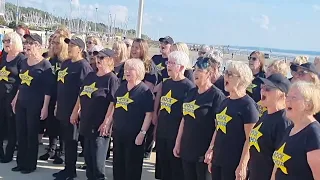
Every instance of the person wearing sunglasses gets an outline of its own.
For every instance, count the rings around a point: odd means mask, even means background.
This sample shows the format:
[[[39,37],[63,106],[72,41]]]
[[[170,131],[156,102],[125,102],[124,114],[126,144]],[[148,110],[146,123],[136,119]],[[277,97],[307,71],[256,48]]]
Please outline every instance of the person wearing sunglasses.
[[[90,63],[90,64],[92,68],[95,72],[98,71],[96,64],[97,60],[98,60],[97,57],[93,52],[97,51],[98,52],[102,50],[104,48],[99,46],[94,46],[92,49],[93,51],[91,55],[89,55]]]
[[[292,76],[289,80],[292,82],[294,82],[295,71],[291,70],[295,68],[293,67],[296,66],[307,63],[309,58],[306,56],[296,56],[292,62],[290,64],[291,74]]]
[[[160,167],[161,169],[161,179],[170,180],[180,179],[184,179],[183,176],[182,162],[181,159],[174,156],[173,151],[175,144],[179,128],[180,123],[182,118],[182,106],[187,94],[195,85],[188,79],[184,76],[184,72],[186,68],[190,62],[188,55],[181,51],[174,51],[169,54],[167,63],[167,68],[168,74],[170,78],[163,82],[161,93],[160,104],[160,108],[158,111],[159,116],[158,121],[154,123],[157,127],[156,128],[156,142],[157,144],[156,149]]]
[[[224,77],[225,88],[230,94],[230,96],[222,102],[216,112],[216,129],[214,133],[209,147],[206,153],[205,162],[209,164],[208,168],[212,175],[212,180],[230,179],[244,180],[247,175],[247,167],[249,159],[249,135],[253,127],[259,118],[259,114],[256,103],[251,97],[246,94],[247,87],[251,84],[253,77],[252,72],[246,63],[238,61],[232,61],[227,64]]]
[[[96,46],[100,47],[98,48],[103,48],[101,41],[99,38],[100,37],[94,36],[88,36],[86,39],[86,46],[88,54],[91,56],[94,50],[93,48]]]
[[[17,166],[11,169],[16,172],[18,171],[24,174],[28,174],[36,170],[37,165],[39,140],[38,139],[38,134],[40,127],[40,120],[44,120],[47,118],[52,86],[54,81],[54,77],[52,73],[51,65],[49,61],[43,59],[42,54],[42,38],[37,34],[32,34],[28,35],[24,35],[27,44],[26,49],[27,60],[21,62],[21,70],[19,76],[21,80],[21,84],[17,93],[12,102],[12,107],[13,111],[16,115],[18,142]]]
[[[272,180],[300,179],[307,180],[320,179],[320,159],[319,161],[320,153],[320,124],[313,116],[315,113],[320,111],[320,88],[318,84],[302,81],[293,83],[286,98],[286,116],[294,123],[287,128],[281,141],[274,152],[272,157],[275,165],[273,171]]]
[[[3,54],[1,63],[0,64],[0,127],[0,163],[8,163],[12,161],[13,156],[16,144],[16,120],[14,114],[12,110],[11,103],[17,92],[20,84],[20,80],[19,75],[21,69],[21,65],[22,61],[26,61],[26,56],[22,54],[23,49],[22,45],[22,41],[19,35],[15,32],[11,32],[4,35],[3,43],[4,45],[4,51],[7,52]],[[6,136],[7,138],[7,145],[4,149],[3,142]]]
[[[70,39],[65,37],[64,41],[68,46],[68,53],[69,59],[62,62],[60,71],[58,72],[57,81],[57,96],[56,113],[56,117],[60,122],[60,128],[62,132],[65,145],[65,168],[58,172],[52,175],[58,180],[68,179],[72,179],[76,177],[77,145],[78,144],[77,127],[79,115],[72,114],[73,109],[76,103],[77,99],[79,95],[80,88],[83,83],[83,81],[88,74],[93,71],[89,63],[86,59],[85,44],[79,37],[74,36]]]
[[[259,78],[262,82],[261,89],[261,103],[267,110],[255,125],[252,130],[250,134],[249,141],[250,148],[249,175],[249,179],[256,180],[270,180],[272,173],[274,165],[272,158],[273,153],[278,146],[282,138],[287,127],[291,125],[291,122],[286,116],[285,110],[286,106],[285,102],[287,94],[291,85],[290,81],[286,77],[281,74],[271,74],[268,78]]]
[[[209,174],[207,165],[204,161],[204,157],[207,149],[210,144],[214,130],[215,122],[214,116],[215,117],[217,109],[225,98],[224,93],[211,83],[211,78],[212,72],[211,65],[211,61],[206,58],[197,62],[196,61],[194,73],[196,87],[189,91],[184,101],[182,109],[183,117],[181,121],[173,152],[174,156],[182,159],[182,163],[184,175],[184,180],[206,180],[206,176]]]
[[[72,113],[71,117],[77,117],[80,109],[81,109],[81,122],[80,133],[84,138],[84,155],[86,166],[86,173],[87,179],[105,179],[105,161],[110,139],[104,128],[106,124],[103,124],[110,102],[113,102],[115,97],[115,93],[119,85],[119,81],[116,75],[112,72],[114,67],[114,63],[113,59],[114,51],[108,49],[104,49],[100,51],[94,51],[93,54],[96,58],[96,63],[97,71],[89,73],[83,81],[78,99]]]

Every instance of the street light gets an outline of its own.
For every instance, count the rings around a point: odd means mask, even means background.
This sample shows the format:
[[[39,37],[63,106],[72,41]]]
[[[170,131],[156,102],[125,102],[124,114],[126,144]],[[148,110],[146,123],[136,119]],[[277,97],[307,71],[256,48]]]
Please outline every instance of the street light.
[[[98,8],[96,6],[96,17],[95,28],[95,32],[97,32],[97,28],[98,14]]]
[[[16,14],[16,26],[18,26],[19,16],[19,0],[17,0]]]
[[[137,26],[137,38],[141,38],[142,30],[143,13],[144,5],[144,0],[140,0],[139,5],[138,19]]]

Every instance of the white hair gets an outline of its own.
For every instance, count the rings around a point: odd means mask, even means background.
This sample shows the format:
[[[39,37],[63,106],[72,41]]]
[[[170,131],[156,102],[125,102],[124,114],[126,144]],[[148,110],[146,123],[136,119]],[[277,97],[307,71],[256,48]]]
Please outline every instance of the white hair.
[[[189,57],[185,52],[179,51],[174,51],[170,53],[168,57],[168,59],[172,60],[170,61],[174,61],[178,64],[181,65],[185,68],[190,67],[190,63],[191,65]]]
[[[212,49],[207,45],[202,45],[200,49],[200,52],[202,52],[206,53]]]
[[[213,49],[209,51],[205,54],[205,57],[210,58],[215,58],[220,57],[218,58],[223,58],[223,54],[220,50],[216,49]]]
[[[252,82],[253,78],[253,74],[250,68],[246,63],[239,61],[228,61],[227,65],[226,70],[231,71],[236,74],[239,75],[240,82],[240,86],[247,88]]]
[[[144,79],[145,75],[145,67],[143,62],[141,61],[143,60],[137,59],[130,59],[126,60],[126,61],[124,66],[126,67],[133,68],[137,73],[138,79],[142,81]]]

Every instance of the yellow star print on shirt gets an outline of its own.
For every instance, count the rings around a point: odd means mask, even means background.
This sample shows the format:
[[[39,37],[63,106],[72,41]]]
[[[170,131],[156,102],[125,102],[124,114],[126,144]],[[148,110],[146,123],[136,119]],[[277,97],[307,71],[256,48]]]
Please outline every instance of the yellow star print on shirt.
[[[183,115],[189,115],[195,119],[195,116],[194,111],[200,107],[201,106],[199,106],[195,104],[196,100],[192,101],[188,103],[183,103]]]
[[[161,75],[161,71],[165,69],[164,65],[163,67],[162,64],[163,63],[158,63],[160,64],[156,65],[156,69],[157,69],[159,75]]]
[[[266,110],[267,112],[267,108],[262,106],[261,101],[260,101],[257,103],[259,112],[259,117],[261,117]]]
[[[169,79],[170,79],[170,77],[168,78],[163,78],[163,82],[164,82]]]
[[[287,169],[284,164],[284,163],[290,159],[291,159],[291,156],[287,155],[284,151],[286,143],[284,143],[278,150],[273,153],[273,158],[272,156],[275,165],[277,169],[278,167],[284,174],[288,174]]]
[[[129,92],[127,92],[124,96],[120,97],[117,97],[117,100],[115,108],[117,108],[121,107],[126,111],[128,111],[128,104],[133,103],[131,102],[135,102],[133,100],[129,98]]]
[[[96,88],[96,82],[92,83],[92,84],[88,86],[84,86],[83,90],[80,94],[80,96],[86,95],[90,98],[92,97],[92,93],[98,90],[98,88]]]
[[[171,107],[175,102],[176,104],[177,100],[173,98],[172,99],[172,94],[171,90],[164,96],[162,96],[160,102],[161,100],[161,105],[160,110],[165,109],[170,115],[171,111]]]
[[[68,75],[68,71],[67,73],[68,68],[65,68],[65,69],[58,72],[58,76],[57,81],[61,81],[63,84],[65,81],[65,76]]]
[[[23,74],[19,74],[19,76],[21,80],[21,84],[27,84],[25,85],[30,86],[31,82],[33,79],[33,77],[29,75],[29,70],[25,71]]]
[[[8,81],[8,77],[10,73],[10,72],[6,70],[6,66],[4,66],[0,71],[0,80]]]
[[[258,152],[260,152],[260,148],[259,146],[258,139],[262,136],[264,135],[258,130],[261,128],[262,124],[261,122],[259,125],[251,130],[249,138],[249,147],[254,146]]]
[[[219,129],[225,134],[227,134],[227,126],[228,122],[232,120],[232,116],[231,118],[230,116],[226,114],[227,110],[227,107],[225,107],[225,109],[223,111],[218,114],[216,114],[216,119],[217,123],[216,128],[217,132]]]
[[[248,92],[253,93],[253,89],[257,87],[257,85],[255,84],[250,84],[247,89]]]

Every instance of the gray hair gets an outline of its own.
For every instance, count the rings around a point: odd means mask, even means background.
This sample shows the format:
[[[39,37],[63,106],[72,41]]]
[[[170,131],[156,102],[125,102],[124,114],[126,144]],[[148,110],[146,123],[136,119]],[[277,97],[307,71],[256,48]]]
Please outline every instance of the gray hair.
[[[175,61],[178,64],[184,66],[185,70],[188,66],[189,68],[191,63],[189,57],[185,52],[179,51],[174,51],[170,53],[168,57],[168,59]]]

